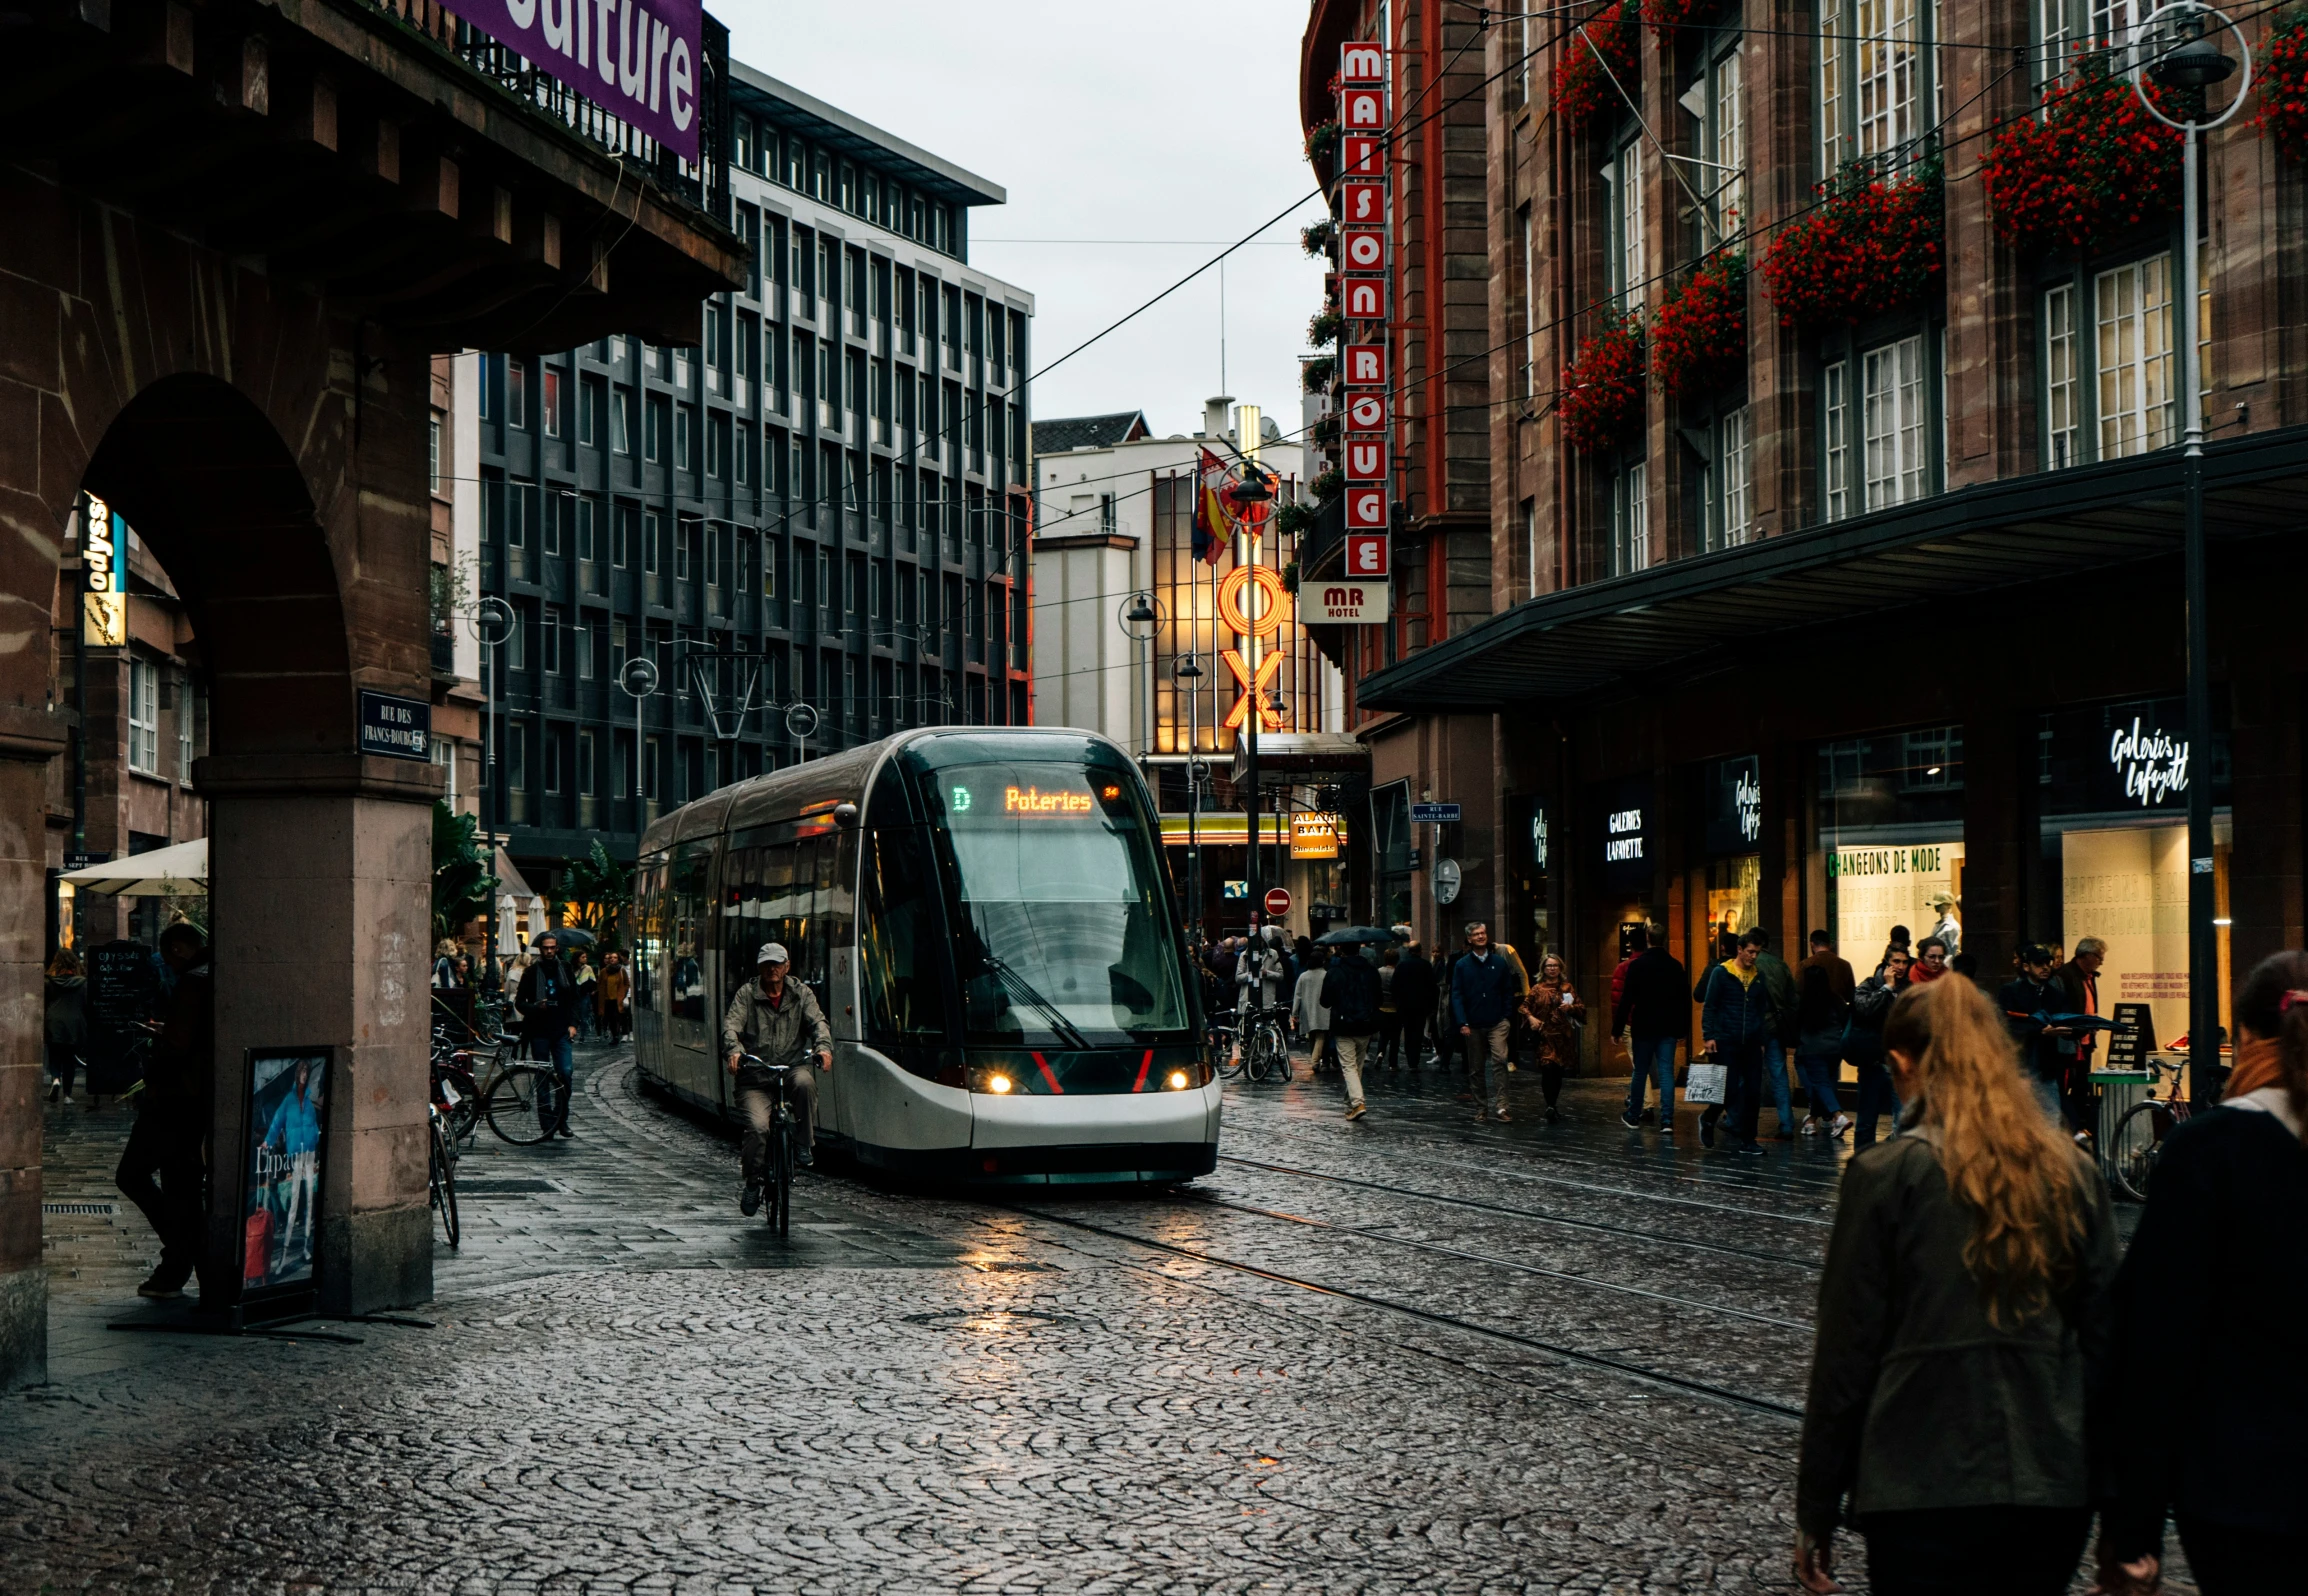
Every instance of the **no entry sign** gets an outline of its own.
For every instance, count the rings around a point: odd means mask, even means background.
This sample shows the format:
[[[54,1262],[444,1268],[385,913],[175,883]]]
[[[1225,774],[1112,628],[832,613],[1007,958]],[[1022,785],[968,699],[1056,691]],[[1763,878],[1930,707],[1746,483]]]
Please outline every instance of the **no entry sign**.
[[[1290,892],[1285,888],[1277,886],[1267,890],[1264,896],[1263,903],[1264,913],[1271,918],[1281,918],[1288,914],[1292,901]]]

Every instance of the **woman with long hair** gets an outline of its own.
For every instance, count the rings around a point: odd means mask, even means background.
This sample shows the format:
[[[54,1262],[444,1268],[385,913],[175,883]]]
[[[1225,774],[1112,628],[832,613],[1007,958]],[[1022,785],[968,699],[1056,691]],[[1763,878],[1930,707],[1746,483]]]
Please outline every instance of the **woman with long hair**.
[[[2118,1264],[2105,1188],[2091,1162],[2047,1121],[2023,1077],[2001,1014],[1973,982],[1953,980],[1908,990],[1883,1025],[1883,1048],[1905,1110],[1898,1137],[1854,1155],[1845,1174],[1825,1267],[1799,1470],[1796,1576],[1808,1592],[1834,1592],[1832,1538],[1840,1523],[1854,1523],[1867,1543],[1869,1580],[1878,1596],[2049,1596],[2066,1591],[2083,1549],[2095,1501],[2087,1447],[2087,1393],[2097,1392],[2107,1359],[2106,1296]]]
[[[1558,1101],[1566,1069],[1577,1068],[1580,1027],[1587,1009],[1568,980],[1564,961],[1559,954],[1548,952],[1541,958],[1539,978],[1531,985],[1520,1007],[1529,1026],[1545,1104],[1546,1119],[1551,1123],[1559,1121]]]
[[[2308,1318],[2308,983],[2308,953],[2295,950],[2269,956],[2249,974],[2234,1001],[2235,1061],[2220,1107],[2180,1124],[2166,1137],[2150,1180],[2148,1201],[2116,1287],[2117,1382],[2127,1413],[2123,1445],[2110,1453],[2118,1501],[2102,1518],[2101,1589],[2128,1594],[2156,1589],[2167,1514],[2175,1520],[2193,1575],[2206,1596],[2308,1589],[2308,1384],[2295,1343]]]

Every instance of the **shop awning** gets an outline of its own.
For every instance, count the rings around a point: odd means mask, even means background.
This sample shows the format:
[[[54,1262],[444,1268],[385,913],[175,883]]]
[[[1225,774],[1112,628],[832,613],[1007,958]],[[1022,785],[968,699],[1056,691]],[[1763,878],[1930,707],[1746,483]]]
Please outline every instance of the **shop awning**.
[[[207,890],[209,843],[205,837],[150,851],[127,856],[62,874],[60,879],[78,889],[119,896],[203,895]]]
[[[1536,699],[1581,697],[1640,673],[1695,667],[1774,633],[2177,554],[2183,543],[2176,449],[2088,468],[2017,478],[1568,589],[1522,603],[1360,682],[1356,702],[1364,709],[1428,712],[1495,709]],[[2257,536],[2308,528],[2308,426],[2212,444],[2206,449],[2207,525],[2215,539]]]

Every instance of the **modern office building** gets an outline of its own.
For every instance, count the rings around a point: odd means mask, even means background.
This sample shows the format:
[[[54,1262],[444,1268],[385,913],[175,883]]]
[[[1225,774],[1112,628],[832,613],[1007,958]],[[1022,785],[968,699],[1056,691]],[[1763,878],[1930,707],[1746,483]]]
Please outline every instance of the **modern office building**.
[[[735,780],[921,724],[1027,724],[1032,714],[1027,554],[1031,514],[1027,397],[1032,297],[968,265],[970,209],[1004,202],[1000,187],[741,64],[730,79],[729,166],[736,228],[755,249],[746,287],[701,304],[696,348],[660,347],[623,337],[540,358],[468,354],[456,391],[471,390],[475,473],[472,600],[449,606],[452,634],[491,634],[510,615],[504,641],[476,652],[488,699],[481,812],[527,880],[550,898],[558,867],[599,841],[628,859],[651,817]],[[637,701],[623,685],[635,658],[655,665],[656,689]]]

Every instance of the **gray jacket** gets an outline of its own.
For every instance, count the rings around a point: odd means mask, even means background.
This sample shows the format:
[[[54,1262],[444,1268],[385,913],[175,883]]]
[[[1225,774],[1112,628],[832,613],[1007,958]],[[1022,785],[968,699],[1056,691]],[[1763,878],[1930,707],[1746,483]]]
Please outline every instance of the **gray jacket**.
[[[722,1028],[724,1052],[750,1051],[768,1065],[802,1065],[812,1054],[831,1051],[833,1038],[814,993],[806,984],[789,976],[783,988],[783,1003],[773,1007],[757,979],[747,981],[726,1009]]]

